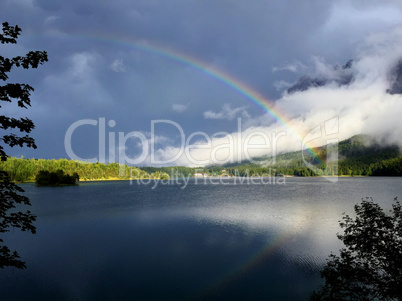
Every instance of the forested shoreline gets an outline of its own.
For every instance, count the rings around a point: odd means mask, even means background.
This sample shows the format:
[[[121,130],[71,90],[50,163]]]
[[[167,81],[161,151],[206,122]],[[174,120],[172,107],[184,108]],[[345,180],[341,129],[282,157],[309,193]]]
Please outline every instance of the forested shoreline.
[[[74,172],[78,174],[81,181],[102,180],[113,180],[136,179],[167,179],[170,177],[165,173],[158,171],[156,171],[150,174],[136,167],[133,167],[116,163],[105,164],[101,163],[92,163],[63,159],[29,159],[10,157],[5,161],[0,162],[0,169],[8,173],[12,181],[17,182],[35,182],[35,177],[40,171],[55,172],[59,170],[63,171],[67,175],[73,176]]]
[[[302,151],[280,154],[274,158],[270,157],[255,159],[254,162],[247,162],[225,165],[226,173],[232,175],[247,176],[271,174],[270,175],[311,176],[402,176],[402,158],[400,148],[396,145],[381,144],[370,141],[369,137],[361,135],[356,135],[337,144],[314,148],[312,152],[305,151],[302,155]],[[328,161],[327,156],[330,151],[337,155],[337,160],[333,161]],[[209,168],[210,172],[217,171],[223,167],[217,166],[213,166]],[[311,166],[306,166],[307,162]]]
[[[316,148],[313,153],[317,155],[312,157],[311,153],[305,152],[303,161],[302,151],[294,152],[279,155],[274,158],[270,157],[260,158],[252,162],[231,163],[220,166],[210,166],[197,168],[180,166],[164,167],[135,167],[113,163],[106,164],[100,163],[92,163],[63,159],[29,159],[9,157],[7,161],[0,162],[0,170],[6,171],[13,182],[34,182],[37,174],[41,171],[56,172],[60,170],[71,176],[77,172],[81,181],[102,180],[147,179],[169,179],[169,177],[190,177],[197,173],[201,173],[210,176],[239,176],[243,177],[284,175],[291,176],[402,176],[402,158],[400,148],[395,145],[381,145],[374,143],[366,144],[366,137],[360,135],[340,142],[339,144]],[[326,162],[327,152],[335,151],[338,156],[338,160],[334,162]],[[311,165],[306,167],[306,162]]]

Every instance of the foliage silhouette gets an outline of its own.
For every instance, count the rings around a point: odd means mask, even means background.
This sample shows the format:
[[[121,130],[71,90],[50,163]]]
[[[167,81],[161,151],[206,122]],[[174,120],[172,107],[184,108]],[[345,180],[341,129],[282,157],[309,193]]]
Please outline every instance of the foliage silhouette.
[[[325,279],[325,284],[310,296],[310,300],[402,300],[402,212],[400,204],[396,198],[390,215],[385,214],[382,208],[370,198],[366,198],[359,204],[355,205],[356,218],[354,219],[346,214],[340,224],[344,231],[343,235],[338,234],[338,238],[347,246],[341,249],[339,256],[331,254],[325,267],[321,272],[321,277]]]
[[[33,223],[37,218],[29,211],[24,212],[15,212],[16,204],[26,205],[30,205],[29,199],[19,194],[24,190],[13,183],[6,172],[0,170],[0,233],[10,232],[10,228],[19,228],[23,231],[36,232],[36,229]],[[17,130],[21,133],[30,133],[34,126],[33,122],[27,118],[16,118],[0,115],[0,129],[4,130],[5,134],[0,139],[0,157],[2,161],[7,160],[7,155],[4,148],[7,144],[10,147],[18,146],[22,147],[24,146],[36,148],[35,140],[28,135],[22,136],[13,133],[13,130]],[[10,59],[0,56],[0,81],[7,82],[8,78],[8,74],[15,67],[22,67],[25,69],[36,68],[48,60],[46,51],[30,51],[24,56],[17,56]],[[6,84],[0,86],[0,101],[9,102],[16,101],[18,107],[27,109],[30,105],[30,94],[34,89],[27,84],[13,83],[4,83]],[[16,251],[12,252],[8,247],[3,245],[3,240],[0,238],[0,269],[9,266],[19,268],[26,268],[25,263],[19,259],[20,257]],[[17,26],[10,26],[6,21],[2,25],[2,33],[0,33],[0,40],[1,44],[15,44],[22,30]]]
[[[29,198],[18,194],[24,191],[20,187],[11,182],[6,172],[0,171],[0,199],[1,203],[0,208],[0,233],[4,233],[9,231],[9,228],[19,228],[23,231],[29,231],[36,234],[36,229],[33,223],[37,218],[29,211],[24,212],[8,212],[12,209],[16,207],[16,204],[30,205]],[[8,247],[2,245],[0,248],[0,267],[3,268],[6,266],[13,266],[19,268],[26,268],[25,263],[20,260],[17,251],[12,253]],[[3,240],[0,238],[0,243],[3,244]]]

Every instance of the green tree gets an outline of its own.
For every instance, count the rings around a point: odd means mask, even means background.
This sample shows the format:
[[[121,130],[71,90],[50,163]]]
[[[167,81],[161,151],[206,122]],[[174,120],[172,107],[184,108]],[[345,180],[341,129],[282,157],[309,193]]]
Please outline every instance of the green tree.
[[[338,234],[338,238],[345,244],[345,248],[341,248],[339,256],[331,254],[320,276],[325,279],[325,284],[317,291],[312,294],[310,300],[402,300],[402,213],[401,206],[396,198],[389,215],[384,213],[383,209],[370,198],[366,198],[359,204],[355,205],[356,218],[354,219],[346,214],[340,224],[344,231],[343,235]]]
[[[0,101],[9,102],[16,102],[19,107],[27,109],[30,105],[30,94],[34,89],[27,84],[13,83],[8,82],[8,73],[15,67],[21,67],[25,69],[32,68],[36,68],[48,60],[46,51],[30,51],[24,56],[18,56],[11,58],[6,58],[0,55],[0,78],[5,84],[0,86]],[[0,233],[10,232],[10,228],[19,228],[23,231],[36,232],[36,228],[33,224],[36,218],[30,211],[22,212],[10,212],[19,204],[30,205],[29,199],[19,194],[24,191],[18,186],[11,182],[8,174],[4,171],[0,171]],[[16,118],[0,115],[0,128],[4,131],[0,137],[0,155],[2,162],[8,158],[4,148],[7,144],[10,147],[18,146],[22,147],[24,146],[36,148],[35,142],[33,138],[27,135],[23,136],[15,134],[13,131],[17,130],[21,133],[30,133],[34,126],[33,122],[27,118]],[[11,266],[19,268],[26,268],[25,263],[19,259],[20,257],[16,251],[11,252],[9,248],[3,245],[3,240],[0,238],[0,267]],[[6,21],[2,25],[2,33],[0,33],[0,40],[1,44],[15,44],[22,30],[17,26],[10,26]]]

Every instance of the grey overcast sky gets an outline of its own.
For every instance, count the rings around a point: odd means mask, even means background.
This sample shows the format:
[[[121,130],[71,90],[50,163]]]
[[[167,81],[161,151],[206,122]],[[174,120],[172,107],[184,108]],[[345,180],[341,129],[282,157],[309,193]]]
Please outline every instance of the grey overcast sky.
[[[69,158],[65,146],[65,135],[72,123],[85,119],[98,120],[106,118],[106,155],[109,148],[108,132],[123,133],[140,132],[154,144],[161,159],[178,146],[180,139],[177,127],[170,124],[160,124],[155,129],[155,136],[151,138],[151,120],[169,120],[181,126],[186,137],[199,130],[209,135],[219,132],[236,133],[256,129],[275,130],[276,120],[250,99],[240,93],[231,84],[238,83],[277,104],[281,111],[295,121],[293,127],[313,127],[328,118],[337,115],[340,119],[341,139],[360,132],[399,137],[400,123],[393,114],[401,109],[399,96],[390,97],[381,92],[380,82],[402,56],[401,51],[402,1],[390,1],[254,0],[250,1],[236,0],[112,0],[1,0],[0,5],[0,20],[23,28],[17,45],[0,45],[0,55],[9,57],[23,54],[30,50],[47,50],[49,62],[35,70],[13,70],[9,81],[30,83],[35,89],[30,110],[21,111],[15,106],[4,106],[5,114],[28,116],[37,126],[31,135],[37,140],[38,150],[13,148],[10,155],[40,158]],[[327,87],[287,96],[286,89],[304,74],[324,74],[336,65],[343,65],[350,59],[356,60],[355,74],[356,84],[350,88]],[[72,135],[71,148],[77,156],[84,159],[99,157],[98,126],[82,125]],[[374,70],[380,70],[378,76],[370,81],[376,89],[369,95],[376,95],[370,105],[385,103],[379,111],[382,115],[372,116],[358,108],[367,107],[367,95],[361,91]],[[129,139],[124,146],[128,155],[134,158],[141,152],[138,139]],[[221,80],[202,69],[202,65],[227,76]],[[381,117],[391,124],[382,131],[378,130]],[[282,151],[298,149],[289,141],[282,146]],[[180,159],[173,164],[189,164],[184,160]],[[238,125],[238,118],[242,118],[242,124]]]

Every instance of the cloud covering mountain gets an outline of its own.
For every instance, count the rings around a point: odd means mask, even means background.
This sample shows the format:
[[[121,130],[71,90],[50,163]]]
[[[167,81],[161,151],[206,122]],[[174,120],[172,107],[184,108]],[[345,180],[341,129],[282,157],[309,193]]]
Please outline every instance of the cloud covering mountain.
[[[306,137],[313,132],[316,137],[312,141],[314,146],[323,145],[332,139],[342,140],[357,134],[364,134],[372,136],[377,142],[389,144],[389,143],[402,145],[402,97],[400,88],[402,84],[401,64],[402,54],[402,27],[397,27],[390,31],[369,36],[362,50],[354,61],[349,61],[342,67],[334,67],[318,59],[313,60],[314,64],[310,76],[303,76],[275,102],[274,111],[284,112],[290,118],[288,123],[275,122],[265,127],[268,117],[246,121],[247,126],[238,131],[216,138],[212,138],[207,148],[205,140],[201,140],[188,147],[190,156],[183,155],[178,162],[184,165],[218,164],[227,161],[243,160],[265,155],[273,155],[284,152],[301,150],[302,146],[300,139]],[[160,157],[165,159],[180,149],[169,148],[168,152],[160,149]],[[320,124],[324,132],[319,132],[315,130]]]

